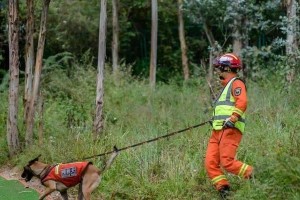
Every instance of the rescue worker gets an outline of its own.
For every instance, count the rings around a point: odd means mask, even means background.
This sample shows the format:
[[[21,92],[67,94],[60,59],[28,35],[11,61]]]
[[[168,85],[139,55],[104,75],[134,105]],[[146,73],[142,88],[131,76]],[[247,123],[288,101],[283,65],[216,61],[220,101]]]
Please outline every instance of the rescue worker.
[[[235,55],[231,53],[226,53],[215,60],[214,65],[218,72],[220,81],[223,87],[224,87],[221,93],[215,101],[212,123],[213,128],[211,137],[210,137],[206,153],[205,163],[205,167],[208,175],[216,189],[218,190],[222,199],[226,199],[229,194],[230,186],[228,181],[222,170],[222,169],[246,179],[252,178],[253,167],[235,159],[236,153],[244,132],[245,126],[245,113],[247,106],[247,100],[246,87],[243,81],[237,77],[237,72],[242,68],[240,59]]]

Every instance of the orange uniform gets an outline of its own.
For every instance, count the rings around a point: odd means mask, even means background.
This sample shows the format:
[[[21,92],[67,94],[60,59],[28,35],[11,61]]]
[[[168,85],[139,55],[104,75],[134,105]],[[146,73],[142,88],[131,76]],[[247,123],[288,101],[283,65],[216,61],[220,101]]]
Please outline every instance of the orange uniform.
[[[221,130],[213,130],[208,144],[205,161],[205,167],[207,171],[209,177],[216,188],[218,190],[225,186],[229,186],[229,183],[221,168],[222,168],[228,172],[239,176],[245,178],[250,178],[253,168],[250,166],[242,162],[235,159],[237,149],[239,145],[242,138],[242,132],[236,128],[224,128]],[[235,108],[241,112],[245,112],[247,108],[247,99],[246,86],[241,80],[237,79],[232,83],[231,93],[235,100]],[[225,87],[230,80],[236,76],[236,75],[232,73],[227,76],[221,83]],[[240,118],[240,114],[236,112],[233,112],[230,118],[231,122],[235,122]]]

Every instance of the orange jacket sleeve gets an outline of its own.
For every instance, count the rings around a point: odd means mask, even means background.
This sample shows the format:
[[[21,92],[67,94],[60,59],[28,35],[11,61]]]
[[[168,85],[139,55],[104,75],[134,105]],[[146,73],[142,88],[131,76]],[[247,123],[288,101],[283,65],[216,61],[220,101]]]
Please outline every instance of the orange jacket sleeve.
[[[246,87],[243,81],[242,81],[238,79],[234,81],[232,85],[232,94],[235,99],[235,108],[232,114],[232,117],[231,117],[234,122],[246,111],[247,107],[247,96]]]

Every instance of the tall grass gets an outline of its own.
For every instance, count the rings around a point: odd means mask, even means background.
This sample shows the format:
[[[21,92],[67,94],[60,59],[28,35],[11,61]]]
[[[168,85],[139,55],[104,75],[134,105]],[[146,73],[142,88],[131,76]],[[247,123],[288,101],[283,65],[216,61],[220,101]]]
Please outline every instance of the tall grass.
[[[117,79],[106,73],[105,80],[104,113],[105,127],[100,140],[93,141],[91,135],[93,111],[94,107],[96,71],[88,66],[83,68],[78,66],[74,68],[74,72],[70,74],[65,73],[62,69],[52,71],[45,75],[42,85],[44,98],[44,143],[40,146],[36,143],[30,148],[24,149],[20,155],[9,161],[20,168],[30,159],[41,153],[43,161],[51,163],[77,160],[111,150],[114,145],[120,148],[150,139],[206,121],[211,117],[211,113],[207,112],[209,103],[209,93],[205,84],[200,78],[191,80],[183,84],[174,82],[167,84],[158,84],[155,91],[150,90],[148,82],[134,78],[125,73],[121,74]],[[292,86],[292,90],[287,91],[280,89],[280,86],[266,81],[264,85],[260,83],[248,82],[248,94],[249,102],[247,116],[247,129],[239,149],[238,158],[254,166],[255,170],[255,178],[247,182],[229,174],[227,175],[232,184],[233,192],[231,199],[298,199],[300,195],[300,172],[299,167],[300,137],[298,133],[299,125],[298,121],[300,113],[298,95],[294,91],[299,91],[298,83]],[[210,135],[210,125],[205,126],[182,133],[172,137],[126,150],[121,152],[110,170],[105,174],[101,185],[95,193],[97,199],[219,199],[218,194],[213,188],[206,174],[203,163],[207,142]],[[8,162],[5,138],[5,121],[7,105],[7,101],[2,101],[6,103],[0,105],[1,135],[0,145],[1,151],[1,163]],[[107,157],[96,157],[91,160],[98,167],[102,167]],[[21,140],[24,137],[24,128],[21,122],[20,127]],[[2,99],[6,98],[7,93],[0,93]]]

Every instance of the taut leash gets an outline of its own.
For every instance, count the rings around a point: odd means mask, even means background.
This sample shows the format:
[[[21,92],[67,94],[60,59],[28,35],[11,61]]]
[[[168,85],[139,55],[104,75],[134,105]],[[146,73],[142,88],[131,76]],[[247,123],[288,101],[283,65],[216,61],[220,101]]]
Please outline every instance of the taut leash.
[[[114,146],[114,150],[112,151],[107,152],[95,155],[88,157],[83,158],[84,160],[89,159],[96,157],[99,157],[110,154],[116,151],[122,151],[131,148],[143,145],[144,144],[153,142],[159,140],[163,138],[165,138],[176,135],[176,134],[184,132],[204,125],[212,121],[210,120],[199,124],[192,126],[189,127],[181,130],[169,133],[165,135],[160,136],[149,140],[138,143],[128,146],[124,147],[119,149]]]

